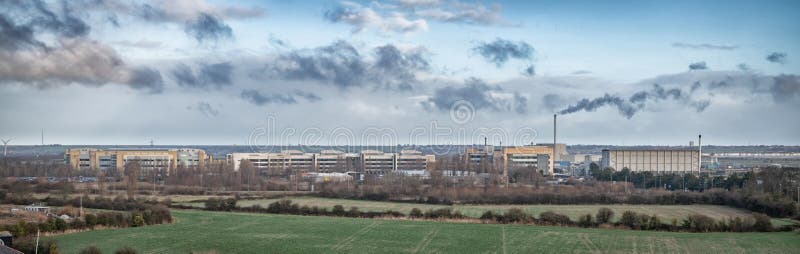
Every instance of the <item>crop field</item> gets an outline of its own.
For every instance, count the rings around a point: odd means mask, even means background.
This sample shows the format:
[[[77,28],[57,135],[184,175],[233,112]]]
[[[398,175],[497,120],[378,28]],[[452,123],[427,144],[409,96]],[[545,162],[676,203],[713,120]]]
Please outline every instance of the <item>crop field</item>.
[[[668,222],[673,219],[681,220],[693,213],[702,214],[717,219],[724,219],[730,217],[749,217],[750,211],[725,206],[709,205],[455,205],[451,206],[388,202],[306,197],[289,197],[292,201],[301,205],[316,206],[329,209],[335,205],[342,205],[347,209],[355,205],[362,211],[381,211],[390,210],[399,211],[407,214],[412,208],[418,208],[422,210],[452,207],[454,211],[459,211],[467,216],[477,218],[486,211],[504,212],[511,208],[520,208],[536,216],[545,211],[553,211],[570,216],[574,221],[580,216],[588,213],[594,215],[599,208],[606,207],[612,209],[617,215],[621,215],[624,211],[629,210],[641,214],[656,215],[664,221]],[[238,207],[249,207],[256,204],[266,207],[271,203],[281,199],[260,199],[256,200],[239,200]],[[200,202],[186,203],[200,208],[204,204]],[[776,220],[772,222],[778,225],[786,224],[786,222]]]
[[[122,246],[130,246],[142,253],[330,253],[580,253],[757,253],[791,253],[800,249],[800,234],[791,232],[771,233],[680,233],[603,229],[591,229],[518,225],[480,224],[422,221],[344,218],[176,210],[172,213],[177,218],[177,223],[136,228],[98,230],[64,235],[54,237],[61,253],[77,253],[86,246],[94,245],[107,254]]]

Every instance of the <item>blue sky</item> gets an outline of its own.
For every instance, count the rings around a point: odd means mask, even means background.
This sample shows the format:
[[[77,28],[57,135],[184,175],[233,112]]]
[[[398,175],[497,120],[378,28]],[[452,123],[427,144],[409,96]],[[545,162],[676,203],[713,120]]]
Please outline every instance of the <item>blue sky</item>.
[[[800,106],[798,79],[800,46],[800,1],[463,1],[429,0],[365,1],[241,1],[81,0],[20,3],[0,2],[1,31],[7,40],[0,43],[0,135],[15,138],[17,144],[38,144],[40,129],[45,129],[54,144],[143,144],[152,139],[163,144],[253,144],[254,134],[276,119],[272,132],[318,130],[324,136],[314,144],[333,144],[333,131],[343,128],[353,131],[355,143],[372,143],[363,138],[376,129],[391,129],[396,137],[385,143],[474,143],[485,129],[503,129],[502,141],[515,139],[513,133],[533,128],[538,143],[550,140],[552,113],[561,113],[561,141],[577,144],[685,144],[701,131],[711,144],[799,144],[800,121],[795,116]],[[467,133],[464,138],[418,140],[410,137],[421,127],[429,128],[433,123]],[[459,101],[467,102],[471,117],[465,122],[452,118]],[[311,143],[297,133],[275,143]]]

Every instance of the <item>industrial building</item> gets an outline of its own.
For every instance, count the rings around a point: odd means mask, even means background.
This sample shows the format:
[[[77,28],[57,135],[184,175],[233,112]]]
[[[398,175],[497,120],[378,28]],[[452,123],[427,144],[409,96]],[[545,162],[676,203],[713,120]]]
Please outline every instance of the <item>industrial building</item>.
[[[479,147],[466,148],[464,155],[468,171],[472,171],[482,173],[491,166],[502,169],[505,176],[509,168],[536,168],[544,175],[553,175],[553,145],[547,145],[525,146],[496,148],[490,145],[486,145]]]
[[[612,168],[617,170],[621,170],[625,168],[635,172],[647,171],[661,173],[684,173],[699,172],[700,168],[700,153],[699,149],[691,148],[641,149],[606,149],[602,150],[601,168]]]
[[[324,173],[335,172],[356,172],[371,175],[380,175],[399,170],[405,172],[425,171],[436,160],[434,155],[423,155],[420,151],[404,150],[399,153],[387,153],[375,150],[365,150],[358,153],[345,153],[333,150],[324,150],[319,153],[304,153],[299,151],[291,150],[278,153],[233,153],[227,155],[227,161],[229,165],[233,165],[234,170],[238,171],[242,160],[249,160],[255,168],[263,170],[275,169],[292,170],[303,172],[320,172]]]
[[[204,150],[198,149],[170,149],[148,148],[103,149],[87,148],[66,149],[64,162],[76,169],[97,169],[99,170],[122,169],[127,162],[137,161],[143,171],[158,170],[167,170],[172,168],[176,168],[180,165],[185,166],[203,166],[208,162],[212,160],[211,156],[206,154]]]

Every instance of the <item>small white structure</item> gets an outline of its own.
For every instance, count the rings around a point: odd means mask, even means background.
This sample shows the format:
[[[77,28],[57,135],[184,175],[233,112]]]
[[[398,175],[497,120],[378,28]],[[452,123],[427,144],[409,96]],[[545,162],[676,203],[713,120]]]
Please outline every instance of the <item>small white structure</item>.
[[[32,204],[32,205],[24,207],[24,210],[29,212],[33,212],[42,213],[46,214],[50,212],[50,208],[46,206],[44,206]]]

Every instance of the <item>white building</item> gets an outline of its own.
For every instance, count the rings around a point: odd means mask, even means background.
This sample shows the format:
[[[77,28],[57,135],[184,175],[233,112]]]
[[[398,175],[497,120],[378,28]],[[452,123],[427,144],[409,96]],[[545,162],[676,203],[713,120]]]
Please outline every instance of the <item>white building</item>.
[[[669,149],[606,149],[602,151],[601,168],[605,168],[609,167],[617,170],[621,170],[627,168],[634,172],[647,171],[663,173],[684,173],[699,172],[700,166],[700,151],[694,148],[671,148]]]

